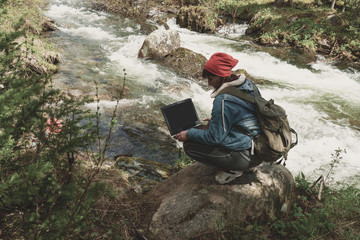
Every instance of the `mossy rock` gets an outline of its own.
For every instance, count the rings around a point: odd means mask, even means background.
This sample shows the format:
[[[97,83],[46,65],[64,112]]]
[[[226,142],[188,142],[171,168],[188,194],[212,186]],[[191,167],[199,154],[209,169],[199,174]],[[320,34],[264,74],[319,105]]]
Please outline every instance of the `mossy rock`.
[[[144,178],[156,181],[161,181],[167,178],[173,174],[173,170],[171,166],[166,164],[156,162],[136,157],[128,156],[120,156],[116,158],[116,162],[115,166],[128,173],[132,177],[137,177]]]
[[[164,65],[171,68],[179,74],[185,76],[183,77],[188,77],[200,80],[202,79],[202,71],[204,66],[207,61],[206,57],[201,54],[192,51],[186,48],[179,47],[171,52],[171,53],[164,58]]]
[[[140,27],[141,32],[148,35],[149,34],[154,31],[158,29],[158,27],[152,24],[146,23],[147,22],[142,22],[140,25],[141,29]]]
[[[267,81],[259,78],[256,78],[252,76],[248,73],[247,72],[246,70],[242,69],[238,69],[234,71],[233,70],[233,74],[240,75],[238,74],[243,74],[248,78],[252,80],[255,84],[264,84],[268,83]]]
[[[190,6],[186,7],[182,7],[179,11],[176,20],[177,24],[184,28],[188,28],[190,30],[203,33],[211,33],[215,31],[217,25],[217,21],[218,17],[216,13],[209,9],[209,8],[201,6]]]

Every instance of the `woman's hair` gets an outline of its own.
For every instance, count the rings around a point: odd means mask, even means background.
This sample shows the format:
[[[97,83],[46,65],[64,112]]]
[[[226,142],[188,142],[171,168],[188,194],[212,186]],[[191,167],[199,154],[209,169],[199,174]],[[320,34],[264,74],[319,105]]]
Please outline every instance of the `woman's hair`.
[[[216,78],[219,83],[219,88],[223,83],[228,82],[230,82],[238,79],[240,75],[232,74],[229,76],[225,77],[221,77],[214,74],[205,69],[203,69],[202,76],[204,78],[211,77]]]

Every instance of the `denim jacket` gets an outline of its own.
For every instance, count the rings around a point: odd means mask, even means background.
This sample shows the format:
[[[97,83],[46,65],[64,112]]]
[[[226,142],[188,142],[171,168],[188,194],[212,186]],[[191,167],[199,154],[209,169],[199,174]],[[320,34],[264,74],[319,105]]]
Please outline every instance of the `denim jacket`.
[[[241,78],[232,82],[223,84],[221,88],[215,92],[215,97],[212,110],[210,123],[209,124],[209,128],[204,130],[193,128],[189,129],[187,133],[187,138],[193,141],[212,146],[225,148],[238,151],[248,149],[252,147],[252,137],[242,133],[240,129],[235,126],[239,126],[252,136],[256,136],[262,132],[255,113],[255,108],[253,104],[246,101],[242,100],[235,96],[227,94],[216,95],[220,90],[227,86],[235,86],[239,89],[245,90],[254,96],[253,88],[251,84],[251,80],[246,78],[242,74],[242,80]]]

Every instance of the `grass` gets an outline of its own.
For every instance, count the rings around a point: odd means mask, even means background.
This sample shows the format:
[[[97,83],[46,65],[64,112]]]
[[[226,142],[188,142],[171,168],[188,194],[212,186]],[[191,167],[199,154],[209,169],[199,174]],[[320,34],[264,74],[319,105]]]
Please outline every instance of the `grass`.
[[[18,24],[19,19],[25,22],[24,26],[28,33],[40,34],[42,31],[42,24],[44,21],[41,11],[38,7],[43,2],[39,0],[21,1],[11,0],[13,1],[8,1],[7,6],[3,11],[7,13],[1,16],[1,22],[0,29],[9,32],[14,31]]]
[[[316,198],[316,191],[310,189],[310,185],[303,175],[296,178],[297,188],[297,199],[294,204],[290,215],[280,219],[276,219],[272,224],[271,228],[275,237],[280,236],[291,239],[360,239],[359,224],[360,210],[359,189],[353,186],[345,186],[337,190],[330,188],[325,188],[323,195],[322,202]]]
[[[21,37],[16,40],[23,45],[21,48],[23,54],[22,60],[34,71],[40,73],[50,73],[56,71],[56,67],[53,63],[54,58],[60,58],[54,51],[52,44],[45,40],[44,35],[44,25],[47,20],[43,16],[39,6],[46,4],[41,0],[12,0],[7,2],[4,8],[0,10],[0,32],[9,33],[22,29],[25,33],[25,37]]]
[[[359,60],[359,49],[360,43],[359,26],[360,20],[357,14],[359,6],[354,6],[343,13],[339,11],[331,10],[328,6],[318,5],[311,3],[300,1],[295,2],[293,7],[283,7],[279,8],[265,2],[260,1],[253,6],[242,6],[238,12],[241,19],[245,12],[248,16],[252,16],[250,23],[250,29],[253,29],[254,36],[258,39],[257,41],[262,43],[276,45],[276,44],[287,45],[302,49],[306,51],[323,53],[331,58],[338,58],[356,61]],[[337,14],[338,19],[336,24],[330,24],[328,17],[333,14]],[[320,43],[326,41],[329,46],[325,46]]]

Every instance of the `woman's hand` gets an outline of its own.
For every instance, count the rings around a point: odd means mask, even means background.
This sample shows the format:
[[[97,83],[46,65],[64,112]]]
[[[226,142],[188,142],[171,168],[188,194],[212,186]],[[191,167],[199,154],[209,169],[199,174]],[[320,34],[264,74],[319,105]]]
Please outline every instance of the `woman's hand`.
[[[185,131],[183,131],[177,134],[176,137],[177,140],[183,142],[187,141],[187,135],[186,137],[187,131],[186,129]]]

